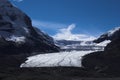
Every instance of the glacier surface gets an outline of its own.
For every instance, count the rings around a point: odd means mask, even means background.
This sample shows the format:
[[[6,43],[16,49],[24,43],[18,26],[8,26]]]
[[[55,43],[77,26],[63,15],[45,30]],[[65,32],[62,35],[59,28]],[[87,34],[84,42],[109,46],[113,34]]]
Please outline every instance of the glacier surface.
[[[19,66],[22,67],[56,67],[60,66],[69,67],[82,67],[81,62],[82,56],[83,56],[90,53],[98,51],[98,50],[81,51],[77,51],[73,50],[74,51],[68,51],[53,53],[40,54],[38,55],[28,57],[26,61]],[[98,44],[95,45],[104,46],[105,46],[112,41],[109,40],[106,40]],[[101,50],[102,51],[105,49]]]
[[[95,51],[73,51],[69,52],[61,52],[55,53],[41,54],[29,57],[28,58],[27,62],[26,60],[25,63],[21,64],[20,68],[21,67],[55,67],[59,66],[74,67],[82,67],[81,62],[82,56],[84,56],[84,55]]]

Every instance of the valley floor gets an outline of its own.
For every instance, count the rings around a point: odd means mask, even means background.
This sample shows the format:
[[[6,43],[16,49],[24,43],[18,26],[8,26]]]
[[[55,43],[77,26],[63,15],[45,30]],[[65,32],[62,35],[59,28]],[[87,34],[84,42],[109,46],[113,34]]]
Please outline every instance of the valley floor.
[[[120,78],[115,78],[120,76],[108,75],[104,73],[98,73],[94,71],[90,71],[83,68],[77,67],[38,67],[40,68],[36,67],[19,68],[19,64],[21,60],[25,59],[25,56],[21,55],[22,56],[18,55],[20,56],[12,55],[5,55],[7,56],[0,55],[1,59],[0,57],[0,80],[120,80]]]
[[[20,69],[16,68],[2,69],[0,71],[0,80],[120,80],[120,78],[116,78],[108,77],[104,74],[100,73],[93,72],[91,71],[92,72],[82,69],[82,68],[62,67],[51,67],[53,68],[48,67],[44,68],[46,67],[42,68],[18,68]]]

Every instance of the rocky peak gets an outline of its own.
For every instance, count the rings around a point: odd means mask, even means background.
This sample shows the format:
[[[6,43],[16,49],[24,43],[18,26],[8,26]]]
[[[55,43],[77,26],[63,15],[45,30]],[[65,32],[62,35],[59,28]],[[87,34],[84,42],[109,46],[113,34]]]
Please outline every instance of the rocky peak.
[[[99,43],[106,40],[111,40],[112,41],[120,38],[120,27],[117,27],[111,30],[106,33],[105,33],[98,38],[99,39],[94,40],[94,42]]]
[[[0,0],[0,44],[3,44],[1,45],[0,46],[0,53],[14,53],[31,52],[51,52],[58,51],[58,47],[54,45],[54,43],[52,39],[47,35],[40,31],[36,31],[36,28],[33,27],[31,21],[31,19],[23,12],[17,8],[12,5],[8,0]],[[9,51],[6,51],[6,47],[7,49]]]

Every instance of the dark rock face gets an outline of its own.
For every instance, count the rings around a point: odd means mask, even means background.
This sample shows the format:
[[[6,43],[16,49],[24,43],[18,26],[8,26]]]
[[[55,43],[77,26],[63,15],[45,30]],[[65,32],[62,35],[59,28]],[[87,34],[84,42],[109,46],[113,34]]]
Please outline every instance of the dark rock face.
[[[36,31],[36,30],[37,29],[32,26],[30,18],[24,13],[20,10],[12,5],[9,1],[5,0],[0,0],[0,55],[1,53],[8,54],[13,54],[24,53],[41,52],[54,52],[59,51],[59,48],[56,46],[55,46],[53,41],[52,38],[40,31]]]
[[[100,52],[96,52],[89,54],[85,55],[82,60],[82,65],[86,68],[90,70],[94,70],[100,73],[102,72],[103,73],[110,74],[108,75],[120,76],[120,37],[118,37],[118,36],[120,32],[119,30],[116,32],[115,32],[114,36],[111,36],[116,38],[112,39],[111,38],[112,42],[106,46],[105,50]]]

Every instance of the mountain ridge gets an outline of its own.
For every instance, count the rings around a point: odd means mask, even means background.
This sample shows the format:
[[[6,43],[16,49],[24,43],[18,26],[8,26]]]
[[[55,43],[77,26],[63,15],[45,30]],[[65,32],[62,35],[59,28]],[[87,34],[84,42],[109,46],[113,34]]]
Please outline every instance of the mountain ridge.
[[[36,28],[32,26],[31,19],[23,12],[17,8],[12,5],[8,0],[0,0],[0,43],[1,41],[0,49],[0,53],[11,54],[23,53],[27,53],[28,55],[28,53],[39,52],[54,52],[59,51],[59,48],[58,47],[54,45],[53,40],[50,36],[47,35],[40,31],[36,30]],[[5,50],[8,49],[8,51]]]
[[[120,62],[119,64],[120,60],[120,33],[119,35],[120,31],[120,28],[116,28],[118,29],[115,29],[115,31],[112,31],[112,34],[108,36],[109,32],[107,34],[105,33],[107,36],[108,37],[101,35],[104,37],[99,36],[101,37],[97,39],[96,42],[99,42],[105,40],[109,40],[107,39],[111,40],[111,44],[110,42],[105,48],[104,51],[101,51],[88,54],[83,57],[82,61],[82,65],[86,68],[90,70],[96,71],[96,72],[100,73],[104,73],[108,75],[120,76],[119,74],[120,72],[120,67],[119,69],[120,65]]]
[[[99,43],[105,40],[111,40],[112,41],[116,39],[119,39],[120,35],[119,36],[120,32],[120,27],[117,27],[103,34],[98,38],[95,40],[94,41],[95,43]]]

